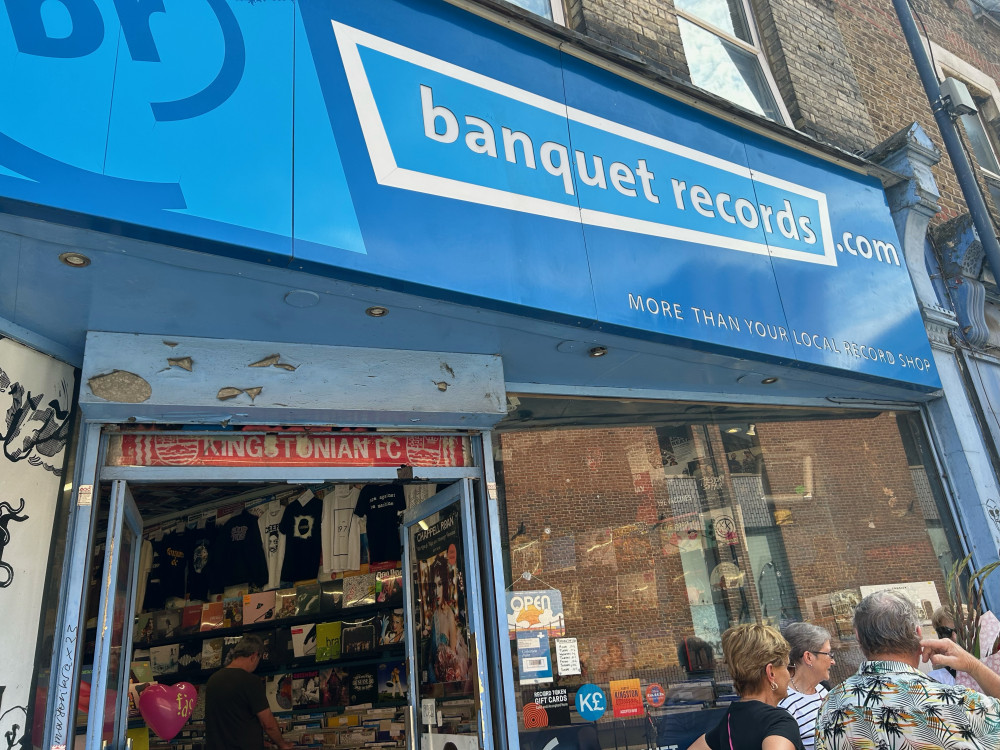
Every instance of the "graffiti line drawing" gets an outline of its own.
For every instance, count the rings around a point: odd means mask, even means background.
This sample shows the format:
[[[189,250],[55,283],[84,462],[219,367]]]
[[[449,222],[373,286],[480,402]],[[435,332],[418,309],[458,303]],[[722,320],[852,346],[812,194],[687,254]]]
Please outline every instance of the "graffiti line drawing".
[[[24,508],[25,502],[23,496],[17,509],[15,509],[8,503],[4,501],[0,502],[0,588],[5,588],[10,585],[14,577],[14,572],[12,566],[2,561],[3,551],[10,539],[10,533],[7,527],[10,521],[22,522],[28,519],[28,515],[20,515]]]
[[[21,383],[12,381],[5,371],[0,367],[0,392],[9,394],[11,403],[4,416],[4,432],[0,432],[5,457],[12,462],[27,460],[30,465],[38,466],[60,477],[63,469],[45,462],[42,457],[51,458],[59,454],[67,444],[70,430],[69,409],[61,409],[58,398],[51,399],[43,406],[44,394],[35,394],[26,390]],[[69,391],[63,383],[62,392]]]
[[[0,732],[2,732],[5,744],[5,750],[10,750],[21,747],[25,734],[25,729],[27,721],[27,715],[26,708],[22,706],[15,706],[0,715]]]
[[[995,526],[998,532],[1000,532],[1000,506],[998,506],[997,501],[992,498],[987,500],[987,511]]]

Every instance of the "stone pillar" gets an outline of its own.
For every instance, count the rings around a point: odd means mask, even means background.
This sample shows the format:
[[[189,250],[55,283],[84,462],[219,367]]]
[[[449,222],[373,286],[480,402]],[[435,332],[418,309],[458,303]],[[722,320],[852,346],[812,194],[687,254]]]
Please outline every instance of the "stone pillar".
[[[954,500],[958,526],[973,556],[973,564],[978,568],[997,559],[1000,537],[987,515],[987,503],[1000,497],[1000,486],[990,460],[986,441],[969,398],[953,341],[959,339],[967,311],[958,314],[942,304],[928,268],[940,273],[929,246],[927,231],[930,220],[937,212],[939,193],[930,169],[940,158],[940,154],[918,124],[914,123],[878,146],[869,157],[899,175],[900,179],[887,187],[886,192],[930,341],[935,362],[942,384],[942,397],[928,403],[925,410],[931,429],[931,436],[943,464],[944,479]],[[993,607],[1000,606],[1000,578],[989,581],[988,595]]]

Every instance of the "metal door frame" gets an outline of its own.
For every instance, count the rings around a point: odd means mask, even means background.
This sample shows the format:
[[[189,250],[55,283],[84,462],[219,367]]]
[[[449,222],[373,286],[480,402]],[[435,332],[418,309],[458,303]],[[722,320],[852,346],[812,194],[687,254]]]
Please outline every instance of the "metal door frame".
[[[417,675],[419,670],[414,633],[413,581],[408,579],[412,561],[408,531],[429,517],[457,503],[462,514],[461,525],[462,552],[466,575],[466,614],[470,643],[475,656],[475,687],[478,691],[479,710],[478,729],[481,750],[493,750],[494,743],[491,693],[488,664],[489,647],[488,624],[483,615],[483,599],[487,596],[481,584],[474,503],[475,497],[472,479],[466,478],[454,483],[417,506],[404,512],[400,532],[403,547],[404,591],[404,616],[406,623],[406,652],[409,668],[407,678],[409,685],[409,725],[408,747],[412,750],[419,750],[420,729],[419,692],[417,688]]]
[[[134,629],[131,615],[134,611],[139,567],[139,552],[142,540],[143,522],[125,480],[115,480],[112,485],[99,613],[94,656],[94,670],[92,675],[90,708],[87,726],[85,750],[102,750],[105,712],[108,707],[103,697],[106,693],[109,675],[110,643],[112,637],[115,596],[123,550],[120,543],[126,526],[132,533],[128,596],[123,604],[124,610],[128,615],[123,625],[121,652],[118,669],[119,682],[114,721],[115,733],[111,743],[111,748],[124,748],[128,719],[127,705],[128,701],[130,658]]]

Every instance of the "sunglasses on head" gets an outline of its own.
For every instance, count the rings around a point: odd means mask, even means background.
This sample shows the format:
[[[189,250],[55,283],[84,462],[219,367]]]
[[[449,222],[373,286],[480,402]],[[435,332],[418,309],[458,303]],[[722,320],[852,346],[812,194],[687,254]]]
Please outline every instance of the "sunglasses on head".
[[[935,629],[937,634],[939,638],[949,638],[957,631],[953,628],[947,627],[937,627]]]

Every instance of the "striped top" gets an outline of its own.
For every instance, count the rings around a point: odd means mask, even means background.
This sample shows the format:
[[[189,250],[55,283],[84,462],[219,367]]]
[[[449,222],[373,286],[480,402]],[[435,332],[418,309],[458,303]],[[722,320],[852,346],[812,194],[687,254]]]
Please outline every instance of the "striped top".
[[[823,700],[829,691],[821,685],[816,685],[816,693],[809,695],[800,693],[789,685],[788,696],[780,702],[779,706],[789,711],[795,719],[799,727],[800,734],[803,744],[807,750],[812,750],[815,742],[815,724]]]

